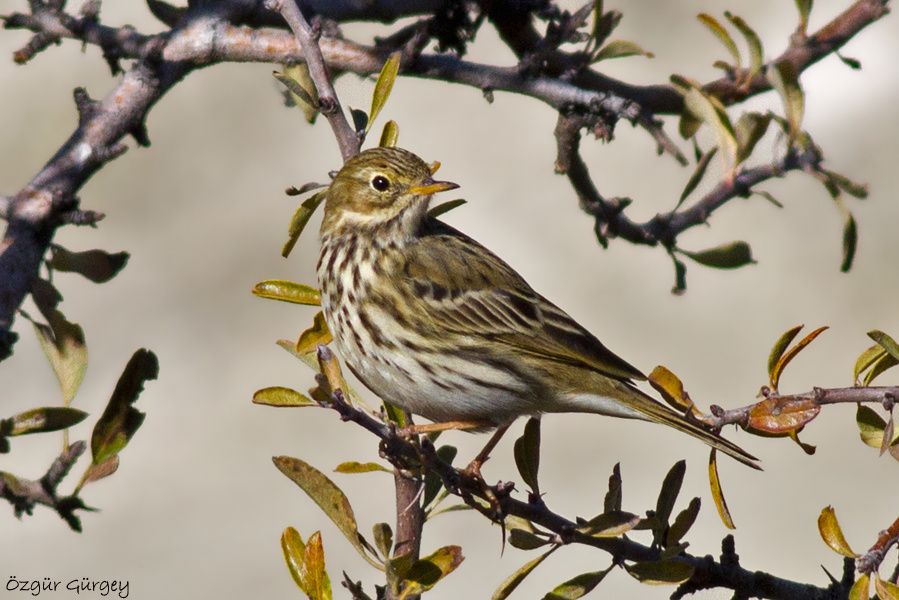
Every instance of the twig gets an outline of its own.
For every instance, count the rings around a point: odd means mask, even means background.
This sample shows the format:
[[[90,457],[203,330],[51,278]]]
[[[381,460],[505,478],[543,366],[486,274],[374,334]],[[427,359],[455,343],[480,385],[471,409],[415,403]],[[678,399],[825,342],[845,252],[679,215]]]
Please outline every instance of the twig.
[[[872,573],[877,571],[885,556],[893,546],[899,545],[899,518],[897,518],[890,527],[880,533],[876,542],[865,554],[856,559],[857,570],[862,573]]]
[[[881,404],[899,399],[899,386],[872,386],[870,387],[853,387],[824,389],[816,388],[807,392],[795,394],[780,394],[767,389],[763,389],[766,400],[776,399],[785,403],[793,401],[807,401],[819,406],[831,404],[848,403],[860,404],[865,403],[872,403]],[[718,430],[726,425],[734,424],[745,427],[748,423],[751,411],[759,403],[754,403],[746,406],[727,410],[714,406],[711,414],[699,417],[704,423]]]
[[[0,473],[0,496],[11,503],[17,518],[24,514],[31,515],[35,506],[42,505],[52,508],[76,531],[80,531],[80,519],[74,514],[74,510],[87,508],[77,496],[57,496],[57,488],[77,460],[86,449],[86,442],[78,441],[66,448],[52,463],[45,474],[38,480],[29,480]]]
[[[297,42],[303,50],[304,58],[309,70],[310,76],[317,90],[321,112],[327,118],[337,140],[343,160],[347,160],[359,152],[361,140],[349,123],[334,89],[318,44],[310,26],[294,0],[267,0],[266,6],[281,13],[296,37]]]

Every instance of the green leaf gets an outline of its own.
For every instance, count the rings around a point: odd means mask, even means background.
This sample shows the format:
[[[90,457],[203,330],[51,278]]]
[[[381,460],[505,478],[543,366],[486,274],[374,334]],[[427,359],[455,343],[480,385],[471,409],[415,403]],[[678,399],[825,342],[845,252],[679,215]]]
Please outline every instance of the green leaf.
[[[95,283],[103,283],[112,279],[127,263],[130,255],[126,252],[120,252],[112,254],[98,249],[81,252],[71,252],[61,246],[53,245],[51,258],[47,263],[48,267],[54,270],[62,272],[75,272]]]
[[[601,48],[594,58],[594,62],[598,62],[604,60],[634,56],[644,56],[648,58],[653,58],[654,54],[645,50],[640,46],[634,42],[623,40],[613,40]]]
[[[625,566],[626,571],[633,577],[642,583],[652,585],[661,585],[678,584],[688,580],[693,574],[694,568],[688,564],[678,560],[671,559],[652,562],[643,562]]]
[[[57,378],[62,393],[63,405],[68,406],[74,398],[86,372],[88,356],[83,329],[78,325],[68,321],[60,311],[51,308],[44,316],[48,318],[49,326],[37,322],[33,323],[38,340]]]
[[[532,532],[522,529],[514,528],[509,530],[509,543],[514,547],[523,550],[532,550],[546,545],[550,543],[545,537],[541,537]]]
[[[16,436],[44,432],[56,431],[70,427],[82,421],[88,416],[87,412],[67,407],[44,407],[29,410],[15,415],[10,419],[11,425],[8,433],[4,431],[3,435]]]
[[[437,496],[442,486],[442,482],[439,475],[433,470],[428,470],[425,476],[424,490],[423,495],[422,506],[427,508]],[[437,456],[445,463],[451,465],[457,454],[457,448],[449,445],[443,445],[436,450]]]
[[[285,96],[288,105],[293,104],[302,110],[304,117],[309,124],[314,124],[319,112],[319,105],[317,90],[309,72],[308,64],[301,62],[291,65],[285,65],[283,73],[273,71],[273,76],[287,88]]]
[[[396,147],[399,132],[397,123],[392,120],[388,120],[385,124],[382,130],[379,143],[379,147]]]
[[[750,245],[744,241],[735,241],[701,251],[692,252],[680,249],[681,253],[687,256],[696,262],[705,266],[722,269],[733,269],[757,262],[753,259]]]
[[[299,533],[292,527],[288,527],[283,532],[281,538],[281,545],[283,554],[290,573],[297,586],[308,596],[310,595],[303,572],[303,565],[306,547]]]
[[[535,494],[539,494],[539,486],[538,477],[540,458],[540,420],[536,417],[531,417],[526,424],[523,434],[514,444],[514,456],[517,467],[524,481]]]
[[[253,403],[263,405],[278,407],[288,407],[317,406],[318,404],[313,400],[305,395],[290,388],[278,386],[274,386],[261,389],[254,393],[253,398]]]
[[[298,587],[312,600],[331,600],[332,596],[331,584],[325,568],[324,554],[320,532],[313,533],[305,545],[297,531],[289,526],[282,534],[281,541],[282,550],[290,573]]]
[[[373,527],[372,531],[375,545],[381,554],[385,559],[389,559],[393,546],[393,533],[389,524],[385,523],[376,523]]]
[[[321,296],[319,290],[307,285],[285,280],[266,280],[256,284],[252,292],[256,296],[264,298],[277,300],[296,304],[318,306],[321,304]]]
[[[531,560],[523,565],[508,577],[491,596],[491,600],[505,600],[536,567],[557,548],[553,547],[545,553]]]
[[[145,349],[139,349],[131,357],[119,379],[104,412],[94,427],[91,439],[91,447],[94,464],[100,464],[121,452],[142,424],[145,414],[133,407],[142,391],[146,381],[158,378],[159,367],[157,358],[153,352]]]
[[[772,119],[770,114],[762,114],[754,112],[749,112],[741,115],[735,126],[735,134],[737,142],[737,159],[738,163],[744,162],[751,154],[759,140],[763,137],[767,130]]]
[[[717,467],[717,451],[713,448],[710,453],[708,472],[711,492],[720,518],[725,526],[729,529],[735,529],[735,525],[726,502],[720,480]]]
[[[828,181],[842,191],[856,198],[863,199],[868,198],[868,187],[864,184],[858,183],[851,180],[844,176],[832,171],[822,170],[823,173]]]
[[[801,128],[804,112],[804,95],[799,82],[799,76],[793,65],[788,61],[784,60],[773,65],[768,70],[768,80],[781,97],[789,126],[789,136],[791,145],[798,138]]]
[[[814,330],[797,343],[797,344],[782,354],[777,360],[771,372],[771,386],[774,390],[778,390],[779,379],[784,369],[792,360],[800,352],[818,336],[830,327],[824,326]]]
[[[577,529],[580,533],[594,537],[601,538],[619,537],[634,528],[642,520],[639,516],[634,514],[622,511],[617,511],[601,514],[591,519]]]
[[[594,8],[594,26],[591,34],[591,38],[595,47],[600,47],[618,25],[623,15],[617,9],[602,13],[601,1],[593,5],[600,4],[599,9]]]
[[[392,473],[393,471],[377,463],[371,462],[362,463],[355,461],[348,461],[339,464],[334,470],[335,472],[347,474],[353,474],[377,472],[381,472]]]
[[[886,355],[886,351],[878,343],[866,349],[857,359],[853,371],[853,382],[858,384],[860,375],[879,359]]]
[[[762,43],[755,31],[740,17],[734,15],[729,12],[725,12],[726,18],[739,30],[746,40],[750,55],[750,65],[748,75],[750,79],[760,72],[764,63]]]
[[[796,5],[800,16],[800,22],[799,29],[804,33],[807,28],[809,16],[813,4],[813,0],[795,0]]]
[[[657,501],[655,513],[656,518],[659,524],[663,529],[667,526],[673,507],[681,488],[686,468],[686,464],[684,460],[680,460],[674,464],[667,474],[663,482]]]
[[[848,595],[848,600],[869,600],[870,576],[866,573],[860,575],[853,585]]]
[[[690,87],[684,94],[685,109],[695,118],[709,125],[715,135],[717,146],[719,147],[725,174],[731,173],[737,164],[737,144],[733,127],[725,111],[719,102],[695,87]]]
[[[328,478],[322,473],[310,465],[299,459],[286,456],[273,457],[273,462],[278,469],[302,489],[321,509],[334,523],[363,558],[378,569],[383,570],[383,565],[373,559],[365,549],[358,530],[353,510],[344,493]]]
[[[575,600],[584,596],[593,590],[615,566],[611,565],[606,570],[581,574],[557,586],[549,593],[544,596],[542,600]]]
[[[367,132],[370,125],[370,121],[368,116],[364,111],[357,109],[349,108],[354,126],[354,130],[358,133]]]
[[[847,210],[844,216],[844,223],[842,241],[842,260],[840,268],[841,272],[847,272],[851,269],[856,252],[858,236],[856,222],[851,212]]]
[[[862,67],[861,62],[857,59],[849,57],[843,56],[840,52],[836,51],[835,52],[836,55],[845,65],[854,70],[860,70]]]
[[[323,312],[319,311],[314,317],[313,325],[309,328],[302,332],[296,344],[296,351],[301,354],[314,351],[320,345],[325,345],[330,343],[333,338],[324,317]]]
[[[766,191],[753,190],[752,194],[758,195],[764,198],[769,202],[778,208],[782,208],[785,206],[770,193]]]
[[[456,199],[442,203],[432,208],[428,212],[428,216],[434,218],[438,217],[454,209],[467,203],[466,199]]]
[[[671,256],[675,269],[675,284],[672,288],[671,293],[675,295],[680,295],[686,292],[686,265],[672,254]]]
[[[398,51],[391,54],[385,62],[380,72],[374,88],[370,112],[369,124],[375,120],[381,111],[390,94],[398,73],[400,65],[401,53]],[[365,128],[366,134],[369,129]]]
[[[677,516],[666,534],[665,547],[671,547],[677,545],[688,532],[694,523],[700,509],[701,503],[700,498],[696,497],[692,499],[687,508],[683,509]]]
[[[285,243],[282,249],[282,257],[288,257],[312,215],[317,208],[326,198],[327,190],[316,193],[307,199],[298,207],[293,216],[290,223],[288,233],[288,239]]]
[[[885,432],[887,426],[887,422],[871,408],[860,404],[857,408],[856,421],[862,442],[871,447],[880,450],[889,445],[890,446],[899,442],[899,432],[895,432],[889,444],[884,444]]]
[[[733,39],[727,30],[713,17],[705,13],[700,13],[697,17],[724,45],[733,58],[736,68],[740,68],[742,64],[740,53]]]
[[[776,341],[769,354],[767,366],[770,381],[774,382],[774,370],[777,364],[784,352],[795,337],[804,326],[800,324],[788,330]]]
[[[878,359],[874,363],[864,377],[863,386],[869,386],[877,376],[899,363],[899,360],[888,354],[884,354]]]
[[[818,526],[820,535],[827,545],[836,552],[848,558],[857,558],[858,556],[849,546],[844,536],[832,506],[827,506],[822,511],[818,519]]]
[[[887,334],[879,330],[873,330],[866,333],[869,337],[880,345],[888,353],[895,359],[899,360],[899,344],[891,337]]]
[[[620,463],[616,463],[613,468],[612,474],[610,475],[608,485],[608,490],[605,495],[604,500],[604,512],[608,513],[620,511],[622,506],[622,494],[623,484],[620,472]]]
[[[687,183],[683,190],[675,207],[675,210],[680,207],[688,196],[692,193],[703,178],[712,159],[718,151],[717,145],[702,155],[697,164],[696,168]]]
[[[404,600],[410,596],[418,595],[430,589],[439,581],[458,567],[464,559],[461,551],[461,547],[453,545],[443,547],[431,554],[415,562],[403,576],[405,586],[399,600]]]

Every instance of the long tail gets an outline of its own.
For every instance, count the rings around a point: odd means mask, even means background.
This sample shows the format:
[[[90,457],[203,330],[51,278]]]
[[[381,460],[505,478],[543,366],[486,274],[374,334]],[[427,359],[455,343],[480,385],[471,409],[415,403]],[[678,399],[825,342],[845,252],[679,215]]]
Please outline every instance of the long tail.
[[[757,470],[762,470],[758,463],[758,459],[732,442],[704,428],[699,424],[687,419],[631,385],[621,382],[615,389],[617,398],[613,399],[592,394],[579,394],[569,397],[572,409],[626,418],[636,418],[666,425],[690,435],[746,465]]]

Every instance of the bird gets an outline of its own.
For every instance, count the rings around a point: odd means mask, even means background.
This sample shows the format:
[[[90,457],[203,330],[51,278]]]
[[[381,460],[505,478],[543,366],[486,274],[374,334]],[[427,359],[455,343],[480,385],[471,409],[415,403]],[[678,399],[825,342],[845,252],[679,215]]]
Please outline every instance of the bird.
[[[435,194],[458,188],[458,184],[433,179],[440,162],[428,163],[410,151],[395,147],[377,147],[360,152],[346,161],[327,188],[320,234],[320,253],[316,269],[323,312],[339,356],[360,381],[376,395],[434,423],[418,425],[418,432],[448,429],[495,430],[494,436],[467,468],[476,473],[509,425],[518,417],[567,412],[589,413],[661,423],[685,433],[749,466],[759,469],[754,456],[693,419],[674,411],[637,388],[635,382],[647,379],[641,371],[617,356],[572,317],[536,291],[511,266],[475,240],[429,214],[430,201]]]

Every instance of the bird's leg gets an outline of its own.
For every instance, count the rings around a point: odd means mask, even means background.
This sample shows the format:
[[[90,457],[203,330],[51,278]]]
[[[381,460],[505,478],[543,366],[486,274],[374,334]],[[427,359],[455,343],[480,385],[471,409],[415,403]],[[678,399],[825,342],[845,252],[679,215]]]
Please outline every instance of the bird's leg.
[[[480,470],[482,466],[489,458],[489,456],[499,442],[510,426],[511,422],[498,427],[482,450],[474,458],[462,472],[467,475],[474,476],[483,481]]]
[[[461,420],[459,421],[451,421],[412,425],[401,429],[397,432],[403,436],[441,432],[449,430],[474,430],[488,428],[493,424],[485,421],[467,421]]]

